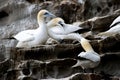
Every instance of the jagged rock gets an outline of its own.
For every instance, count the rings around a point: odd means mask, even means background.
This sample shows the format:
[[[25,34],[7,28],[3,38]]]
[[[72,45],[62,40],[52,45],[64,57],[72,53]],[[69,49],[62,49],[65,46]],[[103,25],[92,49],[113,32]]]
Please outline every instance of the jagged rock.
[[[18,80],[18,75],[20,75],[20,70],[16,70],[14,68],[13,70],[9,70],[6,75],[5,78],[5,80]]]
[[[104,75],[108,75],[108,77],[119,76],[120,75],[119,72],[119,68],[120,64],[119,66],[120,60],[120,52],[108,52],[110,53],[106,53],[102,55],[101,56],[101,61],[98,67],[95,68],[95,72],[100,73],[101,73],[102,70],[104,73]]]
[[[66,66],[71,66],[75,64],[76,63],[76,59],[74,62],[74,59],[82,50],[83,52],[83,50],[80,44],[57,44],[53,45],[48,45],[29,48],[13,48],[11,54],[11,58],[14,60],[16,60],[16,62],[22,60],[26,60],[35,59],[44,61],[45,62],[38,61],[26,61],[25,65],[26,64],[30,63],[29,64],[33,65],[31,66],[35,65],[37,66],[29,68],[33,71],[33,76],[36,76],[39,78],[62,78],[67,77],[72,74],[78,72],[82,72],[83,74],[83,70],[81,68],[73,69],[72,69],[69,67]],[[118,75],[120,74],[115,72],[119,70],[118,69],[117,67],[116,70],[113,68],[105,68],[109,65],[108,63],[110,59],[110,66],[113,67],[112,63],[113,64],[117,61],[118,61],[116,64],[119,64],[119,61],[118,56],[119,58],[119,52],[117,56],[116,54],[111,52],[110,55],[111,56],[109,59],[109,55],[108,55],[102,52],[104,52],[113,51],[119,51],[119,40],[119,36],[118,34],[114,36],[111,36],[107,38],[100,40],[91,40],[90,42],[94,49],[96,51],[100,54],[101,53],[108,57],[101,57],[101,61],[99,66],[96,69],[95,67],[95,72],[100,73],[102,71],[113,76],[115,75],[120,76]],[[64,58],[66,59],[59,60],[59,58]],[[65,58],[73,58],[73,59],[68,59],[68,60]],[[112,72],[106,72],[107,70]],[[42,75],[39,77],[36,75]],[[48,62],[46,63],[45,61],[47,60]],[[24,66],[23,68],[26,68],[27,66],[26,67]],[[84,78],[83,76],[80,78]],[[43,64],[43,67],[39,67],[42,66]],[[110,45],[110,46],[108,45],[109,43]],[[106,67],[105,65],[106,63]],[[117,66],[119,65],[115,65]],[[89,78],[91,78],[90,76]],[[108,44],[105,44],[106,43]],[[113,49],[114,47],[114,50]],[[53,59],[55,60],[52,60]],[[70,61],[71,60],[73,61]],[[68,65],[65,65],[66,64]]]
[[[39,80],[31,77],[25,77],[21,79],[24,80]]]
[[[19,65],[19,70],[22,69],[20,70],[25,69],[29,69],[27,70],[31,69],[32,73],[31,78],[33,77],[38,79],[38,78],[42,79],[40,78],[59,78],[59,79],[63,78],[67,79],[64,77],[67,77],[74,73],[80,72],[84,72],[79,70],[82,68],[78,68],[75,70],[76,69],[71,69],[70,66],[74,65],[76,62],[76,60],[67,58],[63,59],[59,59],[49,60],[42,62],[44,61],[32,60],[31,60],[20,62],[21,63],[17,65]],[[105,54],[102,56],[101,57],[101,62],[97,68],[95,68],[95,72],[99,73],[99,72],[103,71],[106,73],[104,74],[109,74],[113,76],[115,75],[119,76],[120,75],[116,72],[120,72],[117,70],[119,70],[119,66],[120,62],[119,64],[120,60],[119,62],[120,58],[119,59],[120,54],[119,51],[118,53],[113,53]],[[71,79],[75,80],[80,79],[84,80],[89,79],[87,80],[91,79],[93,80],[97,78],[97,80],[99,80],[99,76],[96,75],[86,74],[81,73],[80,75],[75,75],[73,78],[69,77],[71,78],[67,80],[73,80]],[[11,73],[11,75],[12,76],[12,74],[16,74],[14,75],[17,79],[17,74],[19,74],[19,71],[17,70],[9,70],[9,74],[7,74],[7,76],[8,80],[11,79],[9,80],[13,80],[14,77],[10,77],[9,77]],[[109,67],[107,66],[111,66],[111,69],[110,67],[108,68],[105,67]],[[22,72],[26,74],[26,70],[25,72]],[[39,74],[39,78],[38,76]],[[114,79],[113,77],[112,79]]]
[[[27,48],[13,48],[11,49],[11,53],[10,55],[12,59],[17,60],[22,60],[20,59],[25,60],[30,59],[45,60],[52,59],[61,58],[65,58],[69,57],[74,58],[82,51],[83,51],[83,49],[79,43],[77,44],[62,44],[46,45],[35,47],[25,49]],[[120,44],[120,38],[119,40],[120,35],[116,34],[118,35],[112,36],[111,36],[107,38],[100,40],[91,40],[90,42],[96,52],[101,53],[111,51],[119,51],[120,49],[119,42]]]
[[[105,77],[109,78],[113,80],[119,80],[120,72],[119,74],[120,60],[119,61],[120,54],[120,48],[119,44],[120,44],[119,34],[105,38],[106,39],[97,38],[96,34],[102,31],[105,31],[109,29],[109,26],[114,19],[119,15],[120,15],[120,9],[119,3],[120,5],[120,0],[95,0],[97,1],[91,0],[38,0],[3,0],[1,1],[0,2],[0,53],[0,66],[1,64],[0,71],[0,79],[3,80],[17,80],[18,76],[19,76],[21,71],[25,74],[29,73],[29,69],[30,70],[32,71],[32,75],[24,77],[24,79],[39,80],[39,79],[54,80],[76,80],[78,79],[85,80],[89,79],[94,80],[104,80]],[[65,21],[67,23],[72,23],[78,21],[77,25],[87,29],[91,29],[93,33],[87,33],[89,34],[84,33],[83,36],[89,39],[92,46],[93,46],[94,50],[100,54],[104,55],[105,56],[101,56],[101,61],[98,67],[95,68],[95,72],[97,72],[97,74],[89,74],[89,72],[85,74],[84,74],[82,69],[81,68],[81,67],[76,68],[72,68],[70,67],[76,63],[75,57],[83,50],[80,44],[79,43],[75,44],[69,44],[73,42],[71,41],[66,41],[65,40],[63,44],[45,45],[39,46],[26,49],[24,48],[15,48],[17,41],[8,39],[9,38],[20,31],[37,27],[36,15],[37,13],[40,9],[46,9],[52,12],[56,15],[62,17]],[[99,73],[103,72],[105,74],[104,75]],[[9,60],[6,60],[7,57]],[[114,76],[118,76],[119,77],[114,77]],[[11,58],[13,61],[10,60]],[[78,22],[81,21],[83,22]],[[15,69],[18,68],[20,69]],[[80,74],[75,74],[78,73]]]
[[[73,24],[77,24],[81,27],[83,27],[87,29],[90,29],[94,32],[106,31],[107,30],[111,27],[108,26],[110,26],[114,19],[120,15],[120,9],[119,9],[115,11],[114,10],[113,14],[100,17],[94,17],[83,22],[77,22]]]
[[[88,73],[80,74],[80,73],[75,75],[69,80],[101,80],[101,79],[100,75]]]
[[[119,15],[119,11],[118,11],[114,14],[113,10],[114,11],[117,10],[117,6],[119,9],[119,1],[116,2],[112,0],[108,1],[104,0],[106,1],[101,0],[103,1],[98,0],[94,1],[93,0],[87,1],[88,0],[82,1],[76,0],[70,1],[72,0],[62,0],[64,1],[58,0],[60,1],[52,0],[46,0],[46,1],[42,3],[43,0],[40,3],[39,1],[41,0],[23,0],[15,1],[17,0],[14,0],[10,1],[1,1],[0,12],[1,17],[0,24],[1,27],[0,32],[1,30],[0,35],[1,35],[0,39],[4,38],[8,38],[20,31],[23,30],[31,28],[35,28],[39,25],[37,25],[36,16],[37,12],[41,9],[47,9],[49,10],[58,16],[59,16],[65,19],[65,22],[70,23],[77,21],[83,21],[92,18],[95,16],[104,16],[110,13],[114,15],[112,16],[111,14],[109,17],[109,15],[103,18],[101,18],[95,21],[93,30],[95,29],[96,30],[101,29],[103,30],[101,31],[108,29],[108,27],[113,20],[113,19]],[[91,28],[92,22],[88,21],[88,22],[85,21],[86,25],[81,25],[84,26],[88,26],[88,28]],[[4,41],[7,43],[0,43],[4,45],[8,44],[12,44],[7,41]],[[40,4],[35,4],[38,2]],[[56,4],[53,4],[54,3]],[[15,15],[17,16],[14,16]],[[5,31],[6,30],[8,31]]]
[[[99,50],[100,48],[100,51],[106,52],[111,51],[119,51],[120,50],[119,46],[120,48],[119,43],[120,45],[120,37],[119,39],[120,35],[118,34],[114,36],[111,36],[102,40],[99,42],[100,46]],[[102,49],[102,50],[101,51],[101,49]]]
[[[92,39],[91,36],[89,36],[85,37],[89,39],[91,44],[95,51],[99,52],[100,53],[112,51],[111,52],[119,51],[120,50],[119,46],[120,42],[120,38],[119,40],[120,35],[118,34],[117,34],[113,36],[112,35],[103,39],[99,37],[95,38],[95,36],[92,36]]]
[[[19,64],[18,68],[24,75],[28,74],[27,75],[31,74],[30,76],[34,78],[35,78],[39,79],[44,78],[42,79],[50,77],[53,78],[63,78],[61,77],[65,76],[63,77],[71,75],[72,71],[72,69],[70,67],[74,65],[76,62],[76,60],[68,58],[64,59],[57,59],[53,60],[45,61],[44,62],[36,60],[32,60],[24,61]]]
[[[5,46],[1,45],[0,46],[0,62],[5,60],[6,59],[4,51],[5,53],[6,51],[4,50],[6,50]]]
[[[67,67],[68,64],[69,65],[69,64],[68,60],[69,61],[69,59],[67,60],[68,59],[65,59],[67,62],[65,62],[64,59],[63,60],[57,60],[58,57],[52,58],[54,57],[50,58],[48,57],[44,58],[42,57],[44,62],[44,60],[45,60],[49,61],[47,63],[47,70],[46,70],[44,65],[44,68],[42,68],[43,71],[47,71],[43,73],[47,73],[46,74],[48,73],[50,78],[50,76],[53,78],[62,78],[60,77],[61,73],[63,74],[64,70],[66,71],[67,70],[69,71],[70,69],[68,68]],[[95,72],[98,72],[96,73],[103,71],[105,71],[105,73],[106,73],[113,75],[118,75],[119,77],[119,73],[115,73],[118,71],[118,68],[111,68],[113,69],[109,68],[106,69],[107,65],[112,66],[110,67],[114,67],[118,66],[119,68],[119,51],[116,55],[115,53],[114,51],[114,53],[110,53],[109,55],[104,53],[104,55],[102,58],[101,56],[101,61],[98,67],[96,69],[95,67]],[[65,55],[68,57],[70,56],[68,54],[70,53],[64,53],[59,53],[59,56],[61,54],[62,58],[66,58],[64,56]],[[80,69],[80,68],[76,69],[71,69],[72,70],[74,70],[72,72],[74,73],[75,71],[75,73],[80,71],[80,72],[84,72],[81,70]],[[74,58],[74,56],[77,56],[75,52],[73,57],[72,55],[71,58]],[[46,54],[42,54],[42,55],[39,55],[39,57],[43,56],[43,55],[46,56],[44,55],[48,56]],[[75,64],[76,63],[76,60],[75,63],[73,62],[74,60],[73,60],[71,61],[70,62],[71,62],[70,65],[72,63]],[[50,59],[56,59],[54,60],[50,62]],[[64,65],[66,66],[60,67],[65,64],[66,64],[67,63],[67,65]],[[40,68],[41,67],[37,67],[38,71]],[[20,59],[18,59],[18,61],[22,59],[21,57]],[[112,64],[117,64],[113,66],[112,65]],[[32,64],[35,62],[30,62]],[[14,60],[17,60],[17,59],[14,58]],[[107,72],[106,71],[107,69],[109,71]],[[107,46],[106,44],[104,47]],[[23,56],[24,58],[24,55],[20,55]],[[107,57],[104,57],[105,55]],[[38,63],[35,64],[38,65]],[[98,44],[97,42],[96,45]],[[22,50],[24,50],[23,48]],[[37,54],[39,54],[38,52]],[[40,58],[39,60],[41,60]],[[61,71],[62,71],[63,71],[62,73]],[[55,73],[56,75],[54,75]],[[34,54],[33,55],[34,57]],[[32,60],[32,57],[31,58]],[[57,74],[56,73],[57,71]]]
[[[5,74],[7,74],[7,71],[13,67],[14,67],[13,63],[14,65],[13,61],[8,59],[9,60],[5,60],[1,62],[0,63],[0,67],[1,65],[0,70],[0,79],[2,80]]]
[[[61,2],[59,6],[59,10],[58,8],[59,13],[58,16],[62,17],[65,21],[67,23],[75,22],[76,20],[76,11],[77,13],[78,9],[82,10],[81,7],[83,6],[75,2],[76,0],[71,1],[69,0],[64,0],[62,1]],[[70,16],[71,16],[71,17],[70,18]]]
[[[47,64],[47,71],[48,75],[52,78],[63,78],[63,76],[66,77],[71,75],[72,73],[72,71],[71,66],[75,65],[77,61],[73,59],[67,58],[69,59],[66,58],[64,59],[60,59],[52,61],[51,62]],[[67,64],[67,65],[66,66],[66,64]],[[54,74],[54,75],[53,76],[53,74]]]
[[[51,59],[62,58],[73,57],[77,56],[80,52],[81,51],[84,49],[78,48],[82,45],[76,44],[77,45],[71,44],[63,44],[59,45],[55,44],[57,45],[44,45],[36,47],[28,48],[29,49],[23,48],[12,48],[11,51],[11,58],[15,60],[22,60],[20,59],[25,60],[31,59],[42,60],[46,60]]]
[[[71,77],[69,80],[119,80],[119,77],[110,77],[106,78],[108,77],[104,78],[106,77],[103,78],[101,75],[92,73],[88,73],[80,74],[82,73],[79,73],[75,74],[72,76]]]

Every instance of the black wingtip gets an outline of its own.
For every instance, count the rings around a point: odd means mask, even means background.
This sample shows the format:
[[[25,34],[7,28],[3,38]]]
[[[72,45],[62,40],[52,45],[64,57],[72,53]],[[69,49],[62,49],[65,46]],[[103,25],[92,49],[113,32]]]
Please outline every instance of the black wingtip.
[[[80,33],[78,34],[84,33],[90,31],[90,29],[84,28],[82,29],[78,29],[80,30],[75,31],[75,33]]]
[[[13,37],[8,37],[10,38],[1,38],[4,39],[13,39],[17,40]]]
[[[83,60],[88,60],[86,58],[80,57],[79,56],[74,59]]]
[[[119,24],[120,22],[119,20],[118,22],[117,22],[110,26],[110,28],[111,28]]]

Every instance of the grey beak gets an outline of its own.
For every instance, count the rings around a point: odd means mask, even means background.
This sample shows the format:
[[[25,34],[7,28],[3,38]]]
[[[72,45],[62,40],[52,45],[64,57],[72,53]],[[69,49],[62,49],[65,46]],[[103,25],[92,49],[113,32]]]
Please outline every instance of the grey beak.
[[[55,18],[56,16],[54,14],[50,13],[49,12],[49,17]]]

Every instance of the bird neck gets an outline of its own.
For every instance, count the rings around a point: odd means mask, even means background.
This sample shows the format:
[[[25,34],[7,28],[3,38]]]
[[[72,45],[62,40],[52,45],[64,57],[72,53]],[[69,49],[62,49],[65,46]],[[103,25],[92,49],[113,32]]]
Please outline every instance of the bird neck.
[[[52,21],[49,21],[47,24],[47,28],[49,29],[54,27],[54,25]]]
[[[66,35],[65,34],[64,39],[70,39],[80,41],[81,39],[82,38],[83,38],[80,34],[76,33],[71,33]]]
[[[38,14],[37,19],[39,25],[46,23],[45,22],[44,17],[41,16],[41,18]]]
[[[38,30],[44,30],[42,31],[46,30],[46,24],[44,18],[45,17],[40,16],[42,17],[37,16],[37,19],[39,27]]]
[[[48,30],[48,35],[53,38],[55,39],[56,34],[51,30]]]
[[[86,52],[94,51],[91,45],[88,40],[87,40],[84,38],[82,38],[80,42],[81,44],[81,45]]]
[[[48,30],[48,35],[52,38],[58,41],[63,39],[64,37],[64,35],[61,35],[57,34],[51,30]]]

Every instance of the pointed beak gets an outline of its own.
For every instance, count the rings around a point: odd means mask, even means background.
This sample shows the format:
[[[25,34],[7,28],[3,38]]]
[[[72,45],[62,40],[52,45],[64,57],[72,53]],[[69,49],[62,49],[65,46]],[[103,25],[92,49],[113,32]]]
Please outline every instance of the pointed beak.
[[[55,18],[56,16],[54,14],[50,13],[49,12],[48,17],[50,17]]]

